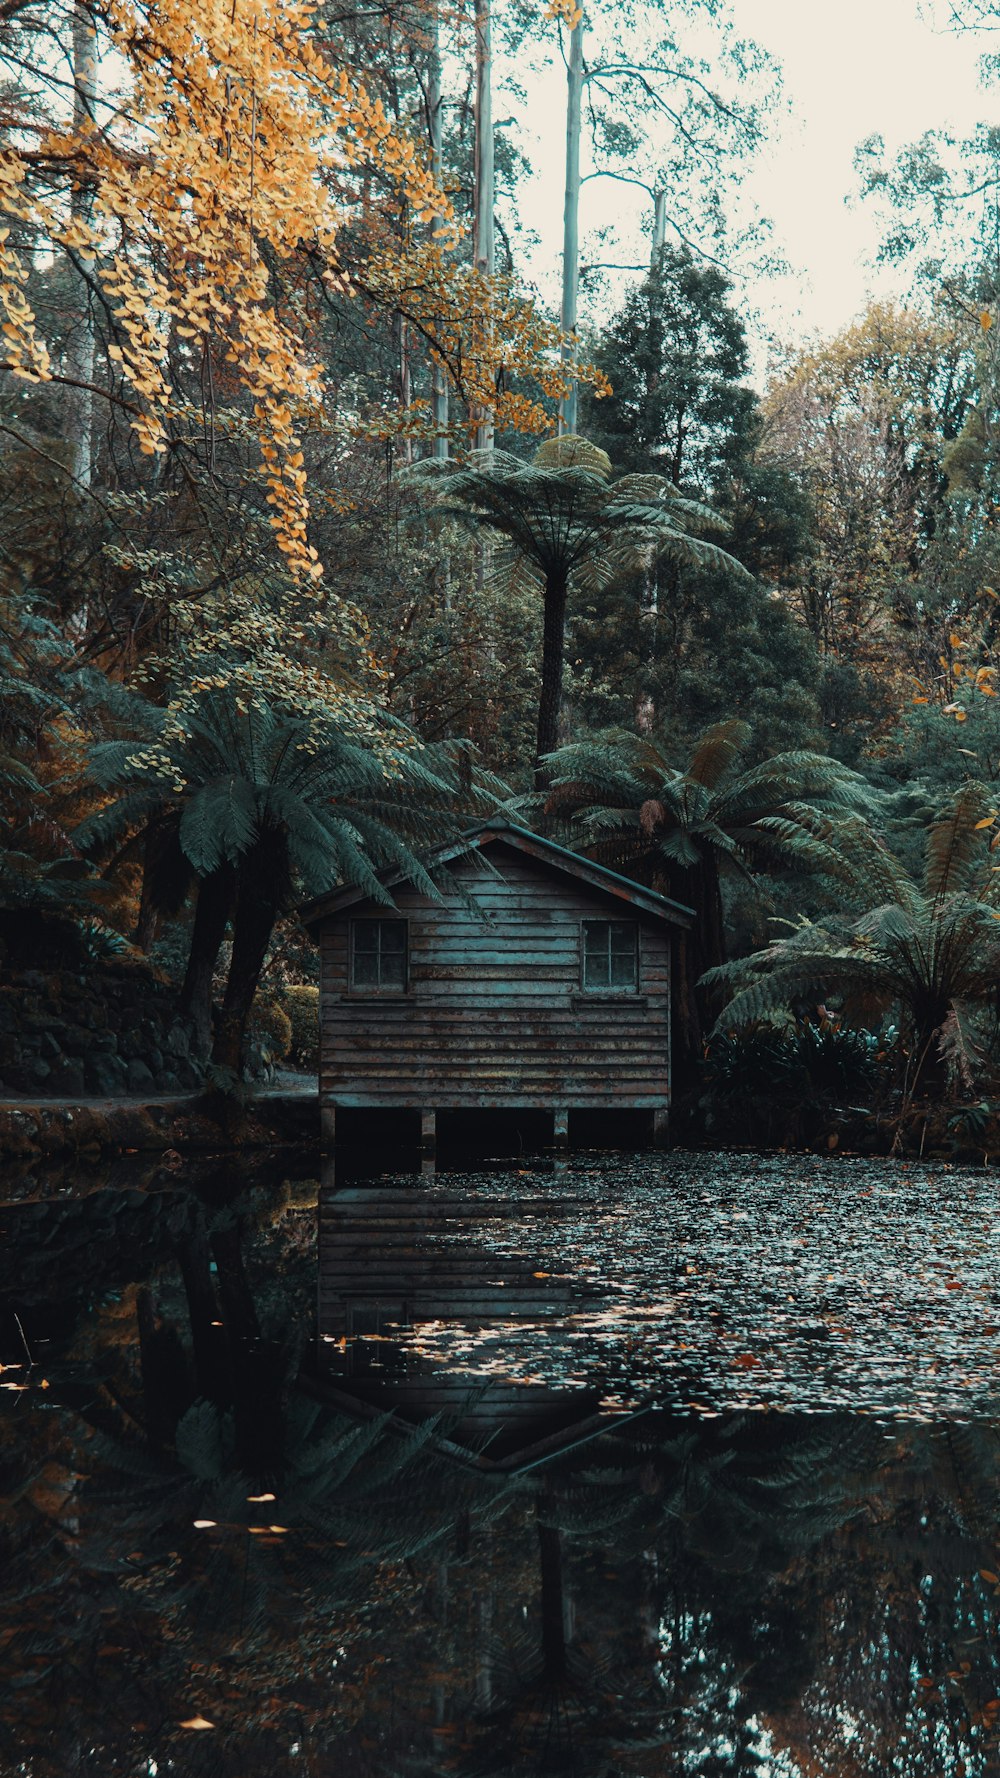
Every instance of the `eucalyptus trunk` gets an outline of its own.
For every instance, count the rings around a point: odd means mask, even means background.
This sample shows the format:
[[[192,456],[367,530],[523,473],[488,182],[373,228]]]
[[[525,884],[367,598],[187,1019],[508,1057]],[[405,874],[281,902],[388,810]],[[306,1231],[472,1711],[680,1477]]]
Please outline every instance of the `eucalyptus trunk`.
[[[476,0],[475,28],[476,84],[475,115],[475,152],[473,254],[476,270],[489,278],[495,271],[495,192],[491,0]],[[492,449],[494,432],[492,411],[481,407],[475,413],[475,443],[477,449]]]
[[[667,190],[659,186],[654,192],[654,215],[651,252],[651,271],[655,274],[659,266],[660,257],[666,244],[667,204]]]
[[[559,745],[562,701],[568,578],[564,571],[547,576],[544,598],[542,668],[536,746],[535,779],[536,789],[545,789],[548,783],[548,774],[542,763],[544,757]]]
[[[567,103],[561,322],[564,335],[575,335],[577,324],[579,269],[580,152],[583,79],[583,18],[571,31],[567,69]],[[575,436],[577,429],[578,385],[573,379],[568,391],[560,403],[559,432]],[[562,356],[565,366],[575,349],[570,339],[562,346]]]
[[[443,112],[441,76],[440,21],[436,9],[430,24],[430,41],[427,80],[427,114],[432,176],[440,187],[443,173]],[[432,456],[445,461],[449,454],[447,431],[449,416],[448,384],[444,366],[432,357],[431,370],[431,405],[433,428]],[[439,226],[442,219],[436,217],[433,226]]]
[[[66,373],[70,380],[64,391],[63,438],[67,451],[68,467],[78,487],[90,488],[92,468],[93,398],[95,335],[89,283],[85,272],[77,262],[71,261],[71,318],[65,350]],[[73,125],[75,134],[94,127],[97,83],[97,39],[95,22],[86,0],[76,0],[72,21]],[[79,177],[73,179],[69,199],[71,222],[89,222],[94,195],[89,180]]]

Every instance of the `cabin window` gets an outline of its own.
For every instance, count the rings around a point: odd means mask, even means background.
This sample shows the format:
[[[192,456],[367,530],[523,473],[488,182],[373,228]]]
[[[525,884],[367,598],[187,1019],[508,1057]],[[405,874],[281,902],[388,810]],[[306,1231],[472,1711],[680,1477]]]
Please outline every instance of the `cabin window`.
[[[583,922],[583,985],[586,990],[635,991],[638,986],[638,923],[629,921],[596,920]]]
[[[351,928],[351,984],[356,989],[404,991],[407,978],[407,922],[399,919],[368,919],[355,921]]]

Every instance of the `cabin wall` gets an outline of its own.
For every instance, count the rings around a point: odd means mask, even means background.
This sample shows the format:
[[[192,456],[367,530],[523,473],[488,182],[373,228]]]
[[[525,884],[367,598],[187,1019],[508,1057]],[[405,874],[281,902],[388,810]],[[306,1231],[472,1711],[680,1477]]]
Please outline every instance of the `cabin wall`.
[[[452,877],[475,898],[475,909],[453,888],[441,904],[408,887],[395,892],[396,911],[408,920],[409,968],[407,993],[393,997],[351,992],[349,975],[350,911],[328,919],[321,927],[321,1102],[333,1106],[455,1109],[552,1108],[665,1109],[669,1102],[671,927],[639,911],[624,895],[620,904],[515,852],[492,848],[488,867],[474,854],[451,867]],[[582,991],[581,979],[582,920],[635,917],[639,926],[639,992],[613,995]],[[366,903],[357,914],[381,912]]]

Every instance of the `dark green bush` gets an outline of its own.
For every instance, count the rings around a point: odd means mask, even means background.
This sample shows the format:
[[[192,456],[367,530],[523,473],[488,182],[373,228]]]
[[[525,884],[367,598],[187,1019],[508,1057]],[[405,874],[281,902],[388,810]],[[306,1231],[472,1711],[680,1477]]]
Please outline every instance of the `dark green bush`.
[[[318,1069],[319,1057],[319,988],[313,985],[294,985],[286,988],[282,995],[282,1003],[291,1025],[290,1061],[297,1067],[306,1070]]]
[[[716,1138],[764,1143],[794,1140],[813,1140],[837,1114],[869,1109],[880,1090],[882,1053],[875,1035],[830,1021],[779,1026],[758,1019],[713,1037],[702,1065],[702,1088],[699,1104],[706,1132]]]

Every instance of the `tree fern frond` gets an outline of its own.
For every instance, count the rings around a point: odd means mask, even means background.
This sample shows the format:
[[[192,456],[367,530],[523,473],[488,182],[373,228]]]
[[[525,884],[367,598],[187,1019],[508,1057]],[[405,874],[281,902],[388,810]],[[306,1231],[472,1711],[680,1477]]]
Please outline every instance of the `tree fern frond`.
[[[948,811],[933,824],[928,835],[924,888],[929,897],[942,896],[966,887],[980,869],[986,846],[984,831],[977,829],[976,823],[989,815],[994,799],[986,785],[970,780],[957,792]]]
[[[685,778],[708,789],[714,790],[724,775],[737,760],[749,741],[751,731],[749,725],[741,720],[732,719],[712,725],[698,740],[684,774]]]

